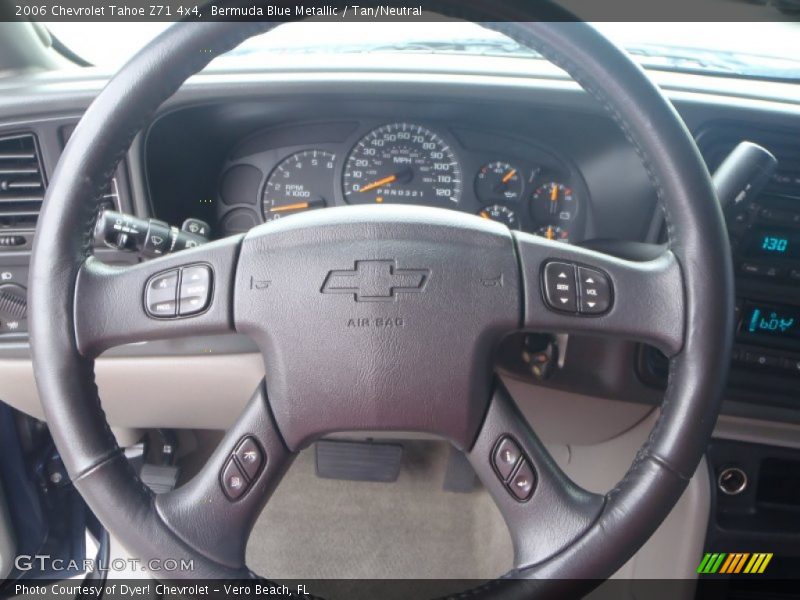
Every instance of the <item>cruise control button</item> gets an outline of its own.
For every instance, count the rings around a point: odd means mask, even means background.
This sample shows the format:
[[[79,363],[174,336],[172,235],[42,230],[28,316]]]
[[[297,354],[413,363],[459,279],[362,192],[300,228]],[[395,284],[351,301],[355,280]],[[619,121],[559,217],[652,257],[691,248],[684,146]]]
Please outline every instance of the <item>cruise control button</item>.
[[[240,465],[249,479],[253,480],[258,473],[264,461],[261,449],[252,437],[247,437],[238,444],[234,453]]]
[[[208,305],[210,299],[211,283],[211,272],[209,267],[204,265],[183,267],[180,287],[179,300],[179,314],[182,316],[195,314],[203,311]]]
[[[174,317],[176,314],[176,301],[165,301],[152,304],[149,305],[148,310],[151,316],[162,317]]]
[[[197,313],[203,310],[206,305],[206,299],[197,295],[196,297],[182,297],[180,300],[180,315],[184,316]]]
[[[146,311],[150,316],[159,317],[173,317],[176,313],[176,299],[178,283],[178,270],[172,270],[160,274],[150,279],[146,287],[145,302],[145,307]]]
[[[237,465],[232,456],[228,460],[223,469],[221,476],[222,487],[225,494],[230,500],[235,500],[242,496],[248,486],[248,481]]]
[[[580,312],[584,314],[600,314],[606,312],[609,308],[611,301],[611,295],[610,284],[607,276],[603,273],[596,270],[578,266],[579,297],[580,295]]]
[[[523,459],[521,464],[512,478],[508,483],[508,487],[517,499],[524,501],[530,498],[535,484],[535,476],[528,462]]]
[[[506,437],[497,445],[492,458],[494,465],[498,473],[504,481],[508,479],[521,456],[521,452],[518,446],[510,438]]]
[[[545,266],[544,274],[545,294],[545,299],[548,305],[552,308],[560,311],[571,312],[576,312],[577,308],[577,296],[575,288],[575,267],[569,263],[551,262]]]

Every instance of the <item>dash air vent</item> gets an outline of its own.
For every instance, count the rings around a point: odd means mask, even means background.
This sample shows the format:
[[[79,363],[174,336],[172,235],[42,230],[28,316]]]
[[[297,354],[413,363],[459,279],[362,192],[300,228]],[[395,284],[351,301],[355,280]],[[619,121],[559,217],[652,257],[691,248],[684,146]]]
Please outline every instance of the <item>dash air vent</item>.
[[[35,136],[29,132],[20,134],[0,136],[0,234],[5,229],[34,229],[44,197],[45,186],[40,156]]]

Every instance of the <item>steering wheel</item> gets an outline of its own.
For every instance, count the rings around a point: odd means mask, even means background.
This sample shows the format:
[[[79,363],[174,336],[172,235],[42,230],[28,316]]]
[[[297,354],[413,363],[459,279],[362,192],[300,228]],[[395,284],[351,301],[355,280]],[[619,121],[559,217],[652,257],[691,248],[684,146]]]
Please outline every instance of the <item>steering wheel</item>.
[[[194,570],[170,573],[170,577],[215,578],[253,577],[244,560],[247,538],[256,519],[298,451],[329,432],[387,430],[436,434],[463,450],[507,522],[515,550],[515,568],[505,577],[473,591],[476,597],[525,597],[580,593],[614,572],[648,539],[680,497],[707,446],[719,408],[733,332],[733,280],[725,225],[706,169],[694,141],[675,111],[638,66],[588,24],[533,21],[527,2],[440,0],[437,12],[482,23],[535,50],[562,67],[602,104],[636,148],[663,205],[668,229],[669,247],[654,260],[635,262],[521,233],[471,215],[440,209],[399,206],[344,207],[315,211],[259,226],[246,233],[131,266],[107,266],[92,256],[92,230],[104,187],[135,136],[176,88],[215,57],[276,23],[177,23],[155,39],[122,68],[91,104],[70,140],[53,175],[39,222],[31,266],[30,339],[38,388],[52,435],[77,489],[108,530],[135,556],[143,560],[193,559]],[[670,358],[669,381],[657,423],[623,479],[605,496],[583,490],[561,471],[492,372],[492,351],[504,335],[523,330],[620,337],[654,345]],[[142,484],[116,443],[104,415],[94,381],[94,359],[106,348],[135,341],[232,332],[251,336],[263,354],[267,376],[201,472],[183,486],[157,497]],[[165,319],[152,302],[174,302]]]

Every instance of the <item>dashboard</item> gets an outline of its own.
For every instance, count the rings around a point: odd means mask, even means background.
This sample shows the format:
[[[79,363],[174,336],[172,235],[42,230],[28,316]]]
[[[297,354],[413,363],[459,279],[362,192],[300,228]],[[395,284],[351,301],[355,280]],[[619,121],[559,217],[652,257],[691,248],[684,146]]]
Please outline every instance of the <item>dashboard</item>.
[[[539,62],[477,57],[470,63],[444,56],[402,57],[388,69],[383,59],[343,55],[334,67],[279,66],[256,73],[206,73],[187,82],[136,138],[106,193],[108,203],[123,212],[176,225],[191,217],[207,221],[216,239],[301,212],[362,203],[387,204],[398,202],[446,208],[502,222],[515,229],[587,246],[599,241],[664,242],[664,221],[653,186],[633,147],[603,110],[575,85]],[[797,523],[797,494],[777,494],[800,470],[800,218],[800,87],[790,84],[651,72],[680,112],[712,172],[739,141],[749,139],[770,149],[782,164],[764,194],[744,202],[728,215],[738,308],[734,351],[722,412],[708,456],[708,474],[700,469],[692,495],[711,504],[707,480],[732,464],[740,465],[753,485],[747,495],[716,494],[707,524],[708,507],[670,522],[669,547],[673,547],[676,522],[701,535],[708,524],[708,551],[767,546],[777,554],[797,549],[796,535],[786,536],[786,523]],[[522,334],[509,336],[496,351],[496,369],[546,442],[559,445],[567,470],[591,457],[587,487],[597,485],[597,476],[625,472],[639,447],[662,399],[669,365],[655,349],[633,342],[580,336],[555,336],[557,340]],[[110,422],[121,430],[141,428],[225,429],[263,375],[264,362],[249,338],[234,335],[132,344],[110,350],[97,361],[99,387]],[[0,80],[0,158],[19,183],[0,188],[0,291],[22,290],[4,306],[14,308],[25,297],[30,249],[42,196],[72,127],[108,78],[103,74],[68,73],[56,76],[27,75]],[[23,320],[0,315],[0,400],[42,419]],[[135,254],[96,249],[106,263],[135,263]],[[556,366],[546,373],[537,361],[543,356]]]
[[[588,191],[576,167],[555,151],[535,141],[438,121],[397,121],[391,122],[338,120],[323,122],[306,122],[260,131],[235,146],[223,166],[219,187],[218,218],[223,235],[243,232],[260,223],[285,218],[301,212],[343,205],[400,203],[457,210],[502,223],[513,229],[526,231],[567,243],[583,239],[585,206],[590,202]]]
[[[381,65],[338,65],[339,72],[266,72],[237,80],[238,74],[207,74],[186,84],[135,139],[109,190],[109,202],[124,212],[177,225],[192,217],[209,222],[212,238],[220,238],[305,211],[363,203],[438,206],[502,222],[511,228],[586,246],[606,240],[657,243],[664,240],[664,223],[655,190],[636,152],[610,117],[576,86],[549,71],[517,73],[508,61],[487,57],[468,68],[438,56],[442,64],[408,65],[407,71],[383,72]],[[737,338],[724,411],[731,415],[798,423],[800,290],[796,278],[800,224],[790,220],[800,213],[800,94],[792,85],[752,84],[764,98],[740,98],[740,86],[725,79],[652,73],[671,96],[712,171],[739,141],[747,138],[772,150],[783,165],[765,193],[747,204],[745,214],[729,215],[739,308]],[[0,136],[16,154],[22,147],[29,163],[20,164],[20,173],[38,170],[41,183],[21,208],[0,215],[1,232],[13,246],[0,246],[1,284],[25,287],[30,246],[41,196],[70,131],[106,79],[65,77],[49,96],[40,92],[52,83],[21,78],[0,85]],[[499,374],[555,391],[655,406],[662,400],[667,365],[653,349],[630,342],[571,336],[549,353],[557,367],[544,374],[532,362],[552,340],[513,334],[496,351]],[[221,357],[254,353],[257,349],[243,336],[157,341],[111,349],[107,357],[184,357],[189,362],[208,355]],[[28,358],[24,320],[0,320],[0,360]],[[107,263],[135,262],[135,255],[99,249]]]

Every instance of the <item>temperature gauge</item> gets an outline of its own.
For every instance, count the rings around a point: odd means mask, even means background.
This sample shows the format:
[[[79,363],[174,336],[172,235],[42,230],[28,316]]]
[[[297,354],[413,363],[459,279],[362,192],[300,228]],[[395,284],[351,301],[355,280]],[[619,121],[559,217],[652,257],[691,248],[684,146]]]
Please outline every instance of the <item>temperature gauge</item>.
[[[510,229],[515,229],[519,228],[519,220],[517,216],[516,211],[506,206],[497,204],[485,207],[478,211],[478,215],[486,219],[492,220],[507,225]]]

